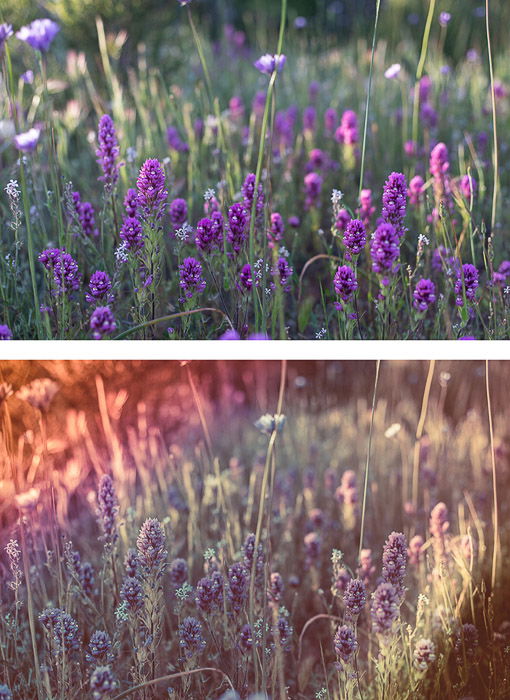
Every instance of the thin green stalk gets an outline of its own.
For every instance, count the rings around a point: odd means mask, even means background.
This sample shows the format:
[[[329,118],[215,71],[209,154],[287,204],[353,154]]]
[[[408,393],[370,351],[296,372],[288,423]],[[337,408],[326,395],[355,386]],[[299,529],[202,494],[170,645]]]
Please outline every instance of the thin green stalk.
[[[489,363],[486,359],[485,365],[486,390],[488,411],[491,453],[492,472],[493,490],[493,499],[494,503],[493,524],[494,535],[491,582],[491,587],[493,591],[496,583],[497,563],[497,559],[499,547],[499,529],[498,506],[496,470],[494,437],[489,379]]]
[[[428,13],[422,42],[421,51],[416,74],[416,81],[414,91],[413,113],[412,124],[412,139],[417,144],[418,124],[419,92],[419,81],[421,78],[423,73],[426,57],[432,22],[435,9],[435,4],[436,0],[430,0]]]
[[[373,395],[372,401],[371,418],[368,441],[366,465],[365,466],[364,485],[363,494],[361,522],[358,560],[360,558],[363,547],[363,543],[365,520],[369,472],[372,438],[377,391],[379,378],[380,364],[381,360],[376,360],[376,370]]]
[[[380,8],[380,0],[376,0],[376,14],[374,24],[374,28],[372,40],[371,58],[370,65],[368,86],[365,110],[362,150],[360,172],[360,180],[358,198],[361,196],[361,192],[363,188],[363,182],[365,161],[365,157],[367,133],[369,112],[371,91],[376,39]]]
[[[255,223],[258,194],[258,190],[261,178],[265,147],[265,141],[271,102],[278,71],[276,66],[269,81],[265,102],[263,117],[262,121],[255,177],[254,196],[251,210],[249,236],[249,259],[252,276],[254,275],[255,251]],[[287,0],[282,0],[281,5],[281,9],[280,28],[277,49],[277,55],[281,55],[283,47],[283,42],[287,10]],[[255,327],[257,332],[260,332],[259,323],[259,313],[256,284],[252,284],[252,294],[255,316]]]
[[[491,100],[493,128],[493,179],[494,177],[491,217],[491,233],[493,233],[496,221],[496,215],[498,188],[499,169],[498,164],[498,147],[497,130],[496,107],[494,88],[494,79],[492,53],[489,26],[489,0],[486,0],[485,14],[486,20],[486,26],[487,42],[489,65],[491,92]]]
[[[250,580],[249,593],[249,620],[253,630],[254,620],[254,611],[255,583],[257,559],[257,553],[260,542],[265,508],[267,487],[269,482],[271,461],[278,432],[276,428],[271,433],[268,445],[262,481],[256,530],[255,534],[254,551]],[[287,370],[287,361],[282,359],[281,367],[280,384],[276,413],[278,416],[282,412]],[[254,667],[256,675],[256,679],[258,679],[258,669],[257,662],[256,645],[253,645]]]
[[[23,200],[23,206],[26,224],[27,240],[27,249],[33,294],[35,319],[37,334],[38,339],[42,337],[41,316],[35,269],[34,258],[34,250],[30,217],[30,212],[28,194],[25,170],[25,166],[23,160],[24,156],[20,155],[20,175]]]
[[[429,368],[423,395],[420,415],[416,432],[414,449],[413,462],[412,487],[412,502],[415,508],[415,512],[418,512],[418,483],[420,452],[420,443],[423,433],[427,411],[432,381],[435,367],[435,360],[431,360],[429,364]]]
[[[115,340],[123,339],[125,337],[137,331],[162,322],[166,322],[177,318],[189,316],[190,315],[207,311],[219,313],[226,319],[232,329],[234,329],[227,315],[219,309],[212,307],[201,307],[201,308],[184,311],[153,319],[135,326],[121,333],[113,338]]]

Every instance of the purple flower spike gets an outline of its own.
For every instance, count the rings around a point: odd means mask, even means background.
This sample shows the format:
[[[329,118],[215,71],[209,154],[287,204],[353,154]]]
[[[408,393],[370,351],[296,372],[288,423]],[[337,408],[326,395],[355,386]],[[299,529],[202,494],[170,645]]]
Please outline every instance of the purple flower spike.
[[[350,256],[355,256],[361,253],[366,243],[366,232],[365,227],[362,221],[358,219],[351,219],[346,225],[343,238],[343,242]]]
[[[378,274],[382,274],[395,271],[395,262],[399,256],[399,237],[393,225],[389,223],[382,223],[377,228],[372,237],[371,250],[374,271]]]
[[[381,634],[389,632],[399,615],[399,593],[391,583],[382,581],[372,595],[371,615],[373,628],[376,633]]]
[[[235,203],[228,209],[228,230],[227,237],[235,253],[239,253],[243,244],[247,237],[247,231],[246,231],[249,219],[249,214],[242,203]]]
[[[136,190],[132,188],[129,188],[126,194],[123,202],[127,217],[136,217],[138,206],[138,195]]]
[[[344,594],[344,602],[346,610],[350,617],[354,619],[360,614],[364,607],[366,602],[366,587],[362,580],[358,579],[352,579],[347,582]]]
[[[125,217],[120,233],[120,238],[125,242],[127,249],[135,251],[140,250],[144,245],[144,239],[143,228],[139,220],[134,217]]]
[[[161,577],[166,566],[166,562],[167,552],[165,548],[166,543],[164,530],[160,522],[156,519],[147,519],[143,524],[141,528],[137,539],[138,559],[142,573],[145,577],[157,579]]]
[[[180,646],[185,658],[189,660],[202,652],[206,645],[205,641],[202,634],[202,625],[198,619],[190,616],[183,619],[179,626],[178,633]]]
[[[209,218],[204,218],[199,221],[196,228],[196,232],[195,243],[198,249],[204,253],[210,253],[212,250],[221,246],[223,239],[223,220],[220,213],[215,211],[215,214],[219,214],[219,220],[217,216],[214,220]]]
[[[100,306],[95,309],[92,314],[90,320],[90,326],[94,339],[99,340],[103,339],[103,337],[112,333],[116,330],[116,323],[112,312],[108,306]]]
[[[435,285],[430,279],[422,278],[417,282],[416,287],[413,293],[414,300],[413,303],[414,308],[421,312],[427,311],[427,309],[436,301],[435,290]]]
[[[239,613],[241,610],[247,598],[248,593],[249,573],[241,562],[237,562],[228,569],[228,597],[235,613]]]
[[[184,259],[182,263],[179,267],[180,281],[180,286],[186,298],[191,299],[194,295],[202,292],[206,288],[206,283],[202,276],[202,264],[192,256]]]
[[[402,533],[392,532],[388,537],[383,550],[383,557],[382,576],[384,581],[392,584],[401,595],[404,589],[403,584],[406,572],[407,556],[408,547],[406,538]]]
[[[355,271],[350,267],[346,265],[344,266],[339,266],[334,278],[334,289],[336,294],[340,297],[343,302],[349,302],[358,286]],[[339,303],[339,309],[342,309],[342,305]]]
[[[107,298],[109,292],[112,287],[112,283],[108,274],[103,271],[97,271],[91,276],[89,284],[90,294],[86,294],[86,298],[89,303],[99,299]]]
[[[478,276],[478,272],[475,266],[469,263],[463,265],[461,270],[459,270],[455,285],[456,303],[459,307],[464,305],[463,289],[465,292],[466,299],[470,302],[474,302],[476,297],[476,291],[479,285]]]
[[[60,27],[50,19],[45,18],[35,20],[28,25],[22,27],[16,34],[17,38],[27,43],[33,48],[41,52],[46,52],[56,35],[60,31]]]
[[[13,335],[11,330],[8,325],[2,324],[4,325],[0,325],[0,340],[12,340]]]
[[[138,197],[138,202],[145,216],[160,219],[163,212],[163,204],[165,203],[168,193],[165,187],[165,174],[162,166],[157,159],[147,159],[141,167],[137,181]]]
[[[177,229],[185,223],[187,219],[188,215],[187,203],[184,199],[180,198],[175,198],[170,204],[169,209],[170,219],[173,227]]]
[[[384,186],[382,200],[382,216],[385,221],[393,225],[400,239],[405,234],[406,230],[403,224],[406,213],[407,185],[405,177],[402,173],[392,172],[389,176]]]
[[[116,162],[119,154],[119,148],[114,123],[112,119],[109,115],[103,115],[99,121],[98,134],[98,140],[99,146],[96,151],[97,161],[102,168],[103,174],[99,179],[104,181],[106,189],[110,190],[114,187],[118,179],[119,173],[119,166]]]
[[[357,650],[358,646],[354,630],[346,624],[338,627],[334,637],[334,647],[336,655],[345,663],[349,663]]]

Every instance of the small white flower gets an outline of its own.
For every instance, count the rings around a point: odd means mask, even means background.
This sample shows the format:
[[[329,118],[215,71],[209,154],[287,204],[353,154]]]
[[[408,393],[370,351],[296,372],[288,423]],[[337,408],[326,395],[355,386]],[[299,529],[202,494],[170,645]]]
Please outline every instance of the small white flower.
[[[212,188],[208,188],[204,193],[203,197],[205,201],[209,201],[215,197],[215,190]]]
[[[343,198],[343,192],[339,190],[335,189],[332,190],[331,198],[331,202],[334,204],[338,204]]]
[[[279,249],[279,255],[282,257],[289,257],[290,253],[289,252],[285,246],[281,246]]]
[[[426,246],[430,244],[430,240],[424,234],[420,234],[418,238],[418,243],[423,246]]]
[[[114,254],[116,259],[117,265],[122,265],[128,261],[128,250],[125,242],[122,242],[115,250]]]
[[[188,224],[190,223],[185,222],[182,227],[175,231],[175,236],[182,242],[187,242],[190,236],[193,232],[193,228]]]

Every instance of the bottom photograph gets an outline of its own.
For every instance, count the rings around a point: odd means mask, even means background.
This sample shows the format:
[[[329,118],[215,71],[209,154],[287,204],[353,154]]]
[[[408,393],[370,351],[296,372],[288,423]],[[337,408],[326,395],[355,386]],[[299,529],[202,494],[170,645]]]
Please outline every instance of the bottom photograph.
[[[457,698],[467,700],[510,697],[510,564],[510,431],[508,417],[509,361],[60,361],[0,361],[0,700],[119,700],[123,699],[302,700]]]

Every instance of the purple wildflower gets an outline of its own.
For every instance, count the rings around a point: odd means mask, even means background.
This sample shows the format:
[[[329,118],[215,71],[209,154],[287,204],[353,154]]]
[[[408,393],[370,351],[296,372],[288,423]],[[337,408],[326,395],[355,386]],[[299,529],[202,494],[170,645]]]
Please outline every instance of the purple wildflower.
[[[267,233],[267,237],[269,242],[268,244],[270,248],[274,248],[276,242],[281,241],[283,237],[284,231],[283,217],[277,212],[273,212],[271,215],[271,224],[270,229]]]
[[[246,263],[242,268],[239,274],[240,281],[241,287],[247,290],[251,290],[253,282],[253,279],[251,271],[251,267],[249,263]]]
[[[251,533],[247,535],[242,548],[243,558],[243,564],[247,571],[249,576],[251,576],[255,549],[255,533]],[[255,567],[255,574],[257,581],[261,580],[263,576],[265,558],[263,545],[259,542],[257,550],[257,559]]]
[[[284,287],[285,291],[289,291],[289,286],[286,286],[289,280],[293,273],[293,269],[288,263],[287,259],[284,257],[280,257],[277,262],[274,268],[273,273],[274,275],[279,277],[279,282],[282,287]]]
[[[60,610],[53,624],[53,639],[55,646],[56,653],[69,655],[74,651],[78,650],[80,645],[78,637],[78,624],[74,618],[66,612]]]
[[[286,617],[282,616],[279,616],[276,624],[273,629],[273,633],[275,637],[277,637],[279,644],[283,650],[286,648],[292,636],[293,630]]]
[[[338,627],[334,637],[334,647],[336,655],[345,663],[349,663],[357,650],[358,646],[354,630],[346,624]]]
[[[138,554],[136,548],[129,548],[126,553],[124,560],[124,566],[126,573],[127,577],[136,577],[138,570]]]
[[[210,576],[200,579],[196,586],[195,601],[199,609],[206,614],[210,614],[213,610],[217,610],[222,606],[223,600],[223,578],[218,571],[213,571]]]
[[[242,563],[236,562],[228,570],[227,581],[228,579],[228,598],[232,606],[233,611],[236,613],[240,612],[247,598],[248,591],[249,573]]]
[[[383,634],[391,630],[393,624],[399,615],[399,609],[400,597],[399,593],[391,583],[387,582],[381,582],[372,595],[371,613],[373,629],[377,634]]]
[[[475,196],[477,189],[477,183],[473,176],[469,175],[463,175],[460,181],[460,189],[463,195],[468,202]]]
[[[77,216],[78,217],[84,234],[89,237],[99,237],[99,231],[96,226],[95,219],[95,212],[91,202],[82,202],[79,192],[73,192],[72,194]]]
[[[180,286],[185,296],[185,298],[190,299],[196,294],[200,293],[206,288],[206,283],[202,276],[202,266],[199,261],[192,257],[186,257],[179,267],[180,281]]]
[[[283,69],[286,61],[286,56],[282,54],[277,54],[273,55],[269,54],[264,54],[253,64],[260,72],[269,75],[271,75],[275,70],[279,72]]]
[[[405,234],[406,230],[403,225],[406,213],[407,185],[405,177],[402,173],[392,172],[386,181],[384,186],[382,200],[382,216],[385,221],[393,225],[400,239]]]
[[[177,129],[172,126],[168,126],[166,134],[167,138],[167,142],[170,148],[178,152],[185,152],[189,151],[189,145],[182,141]]]
[[[144,234],[142,225],[138,219],[134,217],[128,216],[124,220],[120,232],[120,237],[124,242],[128,250],[137,251],[144,247]]]
[[[231,244],[233,249],[236,254],[240,252],[242,245],[247,238],[247,234],[246,230],[249,219],[249,214],[242,203],[235,203],[228,209],[228,231],[227,235],[228,239]]]
[[[358,219],[351,219],[346,226],[343,238],[343,242],[350,256],[355,256],[361,253],[366,243],[366,232],[365,227],[362,221]]]
[[[344,601],[346,612],[350,617],[354,619],[360,614],[364,607],[366,602],[366,587],[362,580],[358,579],[350,579],[346,586],[344,594]]]
[[[430,279],[422,278],[417,283],[413,295],[414,298],[413,305],[418,311],[423,312],[427,310],[436,300],[435,291],[435,285]]]
[[[231,118],[235,121],[242,120],[245,110],[244,104],[242,98],[239,96],[232,96],[229,101],[229,110]]]
[[[57,23],[47,18],[35,20],[28,25],[22,27],[16,34],[17,38],[27,43],[33,48],[41,52],[46,52],[60,28]]]
[[[165,548],[165,534],[161,523],[156,519],[146,519],[140,530],[137,540],[137,546],[139,562],[141,570],[144,576],[156,579],[161,577],[166,566],[166,562],[167,552]]]
[[[244,182],[241,188],[241,192],[243,196],[244,205],[248,212],[251,214],[255,193],[255,189],[256,175],[253,173],[249,173],[246,177]],[[258,215],[262,212],[264,205],[264,195],[262,185],[259,181],[257,192],[256,213]]]
[[[116,522],[119,509],[118,502],[113,481],[110,475],[104,474],[100,479],[97,498],[98,506],[97,513],[98,521],[103,533],[102,538],[106,545],[111,546],[118,540],[117,522]]]
[[[108,274],[103,271],[95,271],[91,277],[89,283],[90,294],[86,295],[87,302],[90,302],[107,297],[112,287],[112,283]]]
[[[316,131],[316,122],[317,116],[315,107],[310,105],[305,108],[303,112],[303,130],[311,134]]]
[[[31,128],[26,132],[15,135],[13,140],[15,146],[19,151],[27,153],[28,152],[34,151],[38,143],[40,137],[41,131],[39,128]]]
[[[8,325],[4,324],[0,324],[0,340],[12,340],[13,335],[11,330]]]
[[[306,559],[306,564],[307,568],[317,565],[319,558],[322,544],[320,535],[316,532],[312,532],[307,534],[304,538],[304,542]]]
[[[133,188],[129,188],[127,191],[123,201],[123,203],[127,217],[136,217],[138,206],[138,196],[137,191]]]
[[[144,599],[143,587],[139,579],[133,576],[126,576],[122,583],[120,594],[121,599],[126,605],[128,609],[131,613],[137,613],[143,607]]]
[[[410,202],[413,206],[418,206],[422,203],[424,188],[424,182],[423,178],[419,175],[415,175],[409,182],[408,194]]]
[[[271,573],[267,594],[268,600],[273,604],[278,604],[281,600],[283,595],[284,587],[282,575],[277,572]]]
[[[446,11],[441,11],[439,17],[439,22],[441,26],[442,27],[446,27],[450,21],[451,19],[451,15],[450,13]]]
[[[165,174],[162,166],[157,159],[147,159],[141,167],[137,181],[138,199],[138,203],[143,212],[146,217],[154,217],[155,220],[160,219],[163,213],[163,205],[168,194],[165,188]]]
[[[247,653],[252,650],[253,642],[253,637],[250,624],[244,624],[240,631],[239,638],[239,645],[242,652]]]
[[[372,203],[372,191],[369,189],[362,189],[360,194],[359,203],[359,207],[357,210],[357,214],[359,218],[362,222],[365,227],[369,226],[371,222],[371,219],[375,211],[375,207]]]
[[[180,198],[176,198],[170,203],[169,208],[170,219],[173,227],[178,228],[183,225],[186,221],[188,216],[188,210],[186,200]]]
[[[433,642],[430,639],[422,638],[416,643],[413,654],[414,658],[414,664],[419,671],[427,671],[436,659],[435,646]]]
[[[106,631],[98,630],[91,635],[86,654],[86,660],[90,663],[97,665],[101,665],[108,664],[112,659],[112,655],[111,651],[112,647],[112,642]]]
[[[100,118],[98,129],[98,140],[99,146],[96,151],[97,161],[102,168],[103,174],[99,179],[104,181],[106,189],[109,191],[114,187],[118,179],[119,173],[119,166],[116,162],[119,154],[119,148],[114,123],[111,117],[105,114]]]
[[[342,115],[340,124],[335,133],[335,138],[337,142],[350,146],[355,145],[358,141],[358,125],[356,113],[352,110],[346,110]]]
[[[425,127],[429,129],[433,129],[437,126],[438,120],[438,116],[437,112],[431,104],[426,102],[421,105],[420,110],[420,118],[422,123]]]
[[[371,249],[371,255],[373,263],[373,270],[378,274],[396,271],[395,261],[399,258],[399,237],[393,225],[389,223],[380,223],[372,236]]]
[[[93,334],[93,338],[100,341],[103,337],[112,333],[116,330],[116,324],[114,316],[111,310],[108,306],[99,306],[94,309],[90,319],[90,328]]]
[[[349,266],[345,265],[343,266],[339,266],[333,279],[335,293],[338,295],[343,302],[349,302],[351,299],[358,286],[355,271]],[[341,310],[343,308],[341,304],[337,307]]]
[[[92,566],[89,562],[86,561],[82,563],[81,569],[80,582],[84,592],[87,596],[91,597],[94,592],[94,588],[95,580],[94,570]]]
[[[0,52],[2,51],[4,43],[13,35],[12,25],[3,22],[0,26]]]
[[[311,172],[306,175],[304,179],[305,191],[305,209],[309,209],[313,207],[317,208],[320,204],[320,195],[323,182],[323,178],[317,172]]]
[[[215,248],[221,246],[223,239],[223,219],[220,212],[214,212],[212,216],[216,215],[215,219],[207,218],[207,217],[200,220],[197,225],[196,230],[195,243],[198,249],[204,253],[209,253]]]
[[[478,271],[474,265],[468,263],[463,265],[461,270],[458,271],[455,285],[456,303],[460,307],[464,305],[464,300],[463,291],[468,302],[475,302],[476,290],[479,284],[478,279]]]
[[[350,214],[346,209],[343,208],[338,211],[335,222],[335,226],[338,232],[342,233],[345,231],[348,224],[352,218]]]
[[[335,131],[336,126],[338,122],[338,117],[337,113],[335,109],[330,107],[325,111],[324,116],[324,127],[327,134],[330,135]]]
[[[203,651],[206,645],[202,632],[202,625],[198,619],[194,617],[188,616],[183,619],[178,628],[179,643],[184,655],[185,659],[190,659],[199,654]]]
[[[98,666],[93,671],[90,678],[90,687],[93,700],[106,700],[111,697],[112,693],[118,688],[119,684],[109,666]]]
[[[407,556],[407,551],[408,547],[406,538],[403,533],[392,532],[388,537],[384,546],[382,560],[383,564],[382,569],[382,577],[384,581],[392,584],[399,593],[402,593],[404,589],[403,585],[406,572]]]
[[[173,587],[179,587],[187,581],[188,577],[188,566],[185,560],[181,558],[178,558],[173,560],[170,564],[169,569],[169,579]]]

